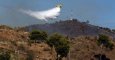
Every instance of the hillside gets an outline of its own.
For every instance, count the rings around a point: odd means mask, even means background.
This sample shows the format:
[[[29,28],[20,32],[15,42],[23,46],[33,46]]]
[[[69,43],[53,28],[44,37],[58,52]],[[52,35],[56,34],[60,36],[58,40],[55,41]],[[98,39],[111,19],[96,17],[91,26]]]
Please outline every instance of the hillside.
[[[114,56],[115,52],[115,47],[113,47],[113,50],[110,50],[104,47],[102,49],[100,45],[99,47],[96,42],[97,40],[97,38],[96,37],[88,36],[90,37],[86,36],[80,36],[78,37],[77,37],[73,39],[71,39],[70,43],[71,41],[70,55],[70,60],[100,60],[100,57],[99,57],[101,53],[102,55],[103,56],[101,60],[114,60],[115,58],[115,54]],[[115,41],[113,41],[112,42],[115,46]]]
[[[11,56],[11,60],[34,60],[38,59],[43,60],[55,60],[55,50],[53,53],[50,47],[45,43],[38,43],[40,44],[32,43],[31,46],[28,40],[30,39],[28,38],[29,32],[19,31],[18,31],[14,29],[9,29],[9,27],[4,25],[5,26],[0,26],[0,53],[3,52],[9,52]]]
[[[109,28],[105,28],[93,25],[89,24],[86,22],[81,22],[76,19],[74,19],[72,20],[60,21],[55,23],[47,24],[37,24],[24,27],[25,30],[27,31],[38,30],[36,29],[41,30],[43,30],[48,32],[49,34],[57,32],[62,34],[65,35],[69,36],[70,37],[74,37],[82,35],[90,35],[93,36],[91,35],[95,36],[99,34],[105,34],[113,37],[114,38],[115,38],[114,34],[115,36],[115,32],[114,32],[110,29]]]
[[[101,27],[101,28],[97,26],[95,26],[82,22],[80,22],[76,20],[71,20],[73,21],[67,20],[69,21],[63,21],[52,24],[48,24],[42,25],[39,26],[43,26],[49,25],[49,26],[53,25],[52,26],[56,25],[55,28],[59,26],[60,31],[57,32],[59,32],[63,31],[62,34],[64,34],[66,32],[71,36],[75,36],[77,37],[69,38],[70,46],[70,51],[67,57],[63,58],[63,60],[99,60],[101,54],[102,58],[102,60],[114,60],[115,58],[115,42],[110,36],[109,38],[110,40],[113,44],[114,45],[112,50],[104,47],[102,49],[101,46],[97,45],[97,42],[98,36],[95,36],[98,34],[92,29],[96,30],[95,29],[99,28],[99,32],[113,37],[114,32],[112,31],[108,31],[110,30]],[[41,60],[56,60],[56,53],[54,49],[52,51],[51,47],[48,46],[47,43],[41,42],[43,43],[31,43],[30,45],[29,39],[30,41],[29,36],[30,32],[27,32],[20,29],[14,29],[8,26],[2,25],[4,26],[0,26],[0,53],[2,52],[6,52],[6,51],[10,52],[11,58],[11,60]],[[84,25],[82,26],[88,27],[84,29],[92,28],[91,30],[93,31],[88,31],[91,33],[87,33],[89,35],[85,35],[87,30],[85,32],[84,30],[81,32],[77,32],[77,31],[81,31],[82,30],[77,30],[80,28],[79,25],[82,24]],[[50,30],[49,34],[54,32],[56,31],[51,32],[54,27],[51,29],[47,26],[47,29]],[[76,31],[76,33],[80,33],[78,34],[73,33],[71,34],[69,33],[67,32],[73,32],[71,31]],[[68,29],[66,28],[70,29],[70,30],[65,31],[62,29]],[[76,30],[72,30],[69,28],[75,29],[73,28],[76,28]],[[46,27],[40,27],[45,29]],[[56,28],[55,30],[57,31]],[[70,24],[71,22],[71,26]],[[82,35],[83,33],[84,35]],[[73,34],[76,34],[74,35]]]

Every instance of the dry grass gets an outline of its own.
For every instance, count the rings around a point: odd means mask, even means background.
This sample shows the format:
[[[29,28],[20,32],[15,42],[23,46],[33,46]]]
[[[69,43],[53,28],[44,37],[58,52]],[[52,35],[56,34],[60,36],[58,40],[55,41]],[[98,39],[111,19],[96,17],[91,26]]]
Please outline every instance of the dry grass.
[[[115,49],[111,50],[109,50],[105,48],[101,49],[100,46],[98,46],[96,42],[96,38],[95,37],[91,37],[91,35],[87,40],[85,36],[80,36],[78,37],[77,37],[73,40],[71,40],[71,44],[70,55],[70,59],[73,60],[90,60],[91,58],[95,59],[94,56],[94,55],[99,54],[104,54],[109,58],[111,59],[109,60],[114,60],[115,58],[115,54],[114,56],[115,52]],[[113,42],[113,41],[112,40],[112,42]]]
[[[36,43],[38,44],[32,43],[30,47],[29,43],[30,44],[28,41],[29,40],[28,35],[29,33],[28,32],[20,31],[16,31],[12,29],[11,30],[9,29],[0,29],[0,49],[3,49],[11,52],[12,58],[20,60],[30,60],[28,59],[33,60],[31,59],[36,60],[55,60],[56,56],[55,50],[50,48],[46,43]],[[78,37],[77,37],[71,40],[70,43],[70,60],[90,60],[92,58],[96,59],[93,57],[95,54],[99,54],[102,53],[106,55],[106,56],[110,58],[110,60],[115,60],[115,49],[114,49],[111,51],[104,48],[101,52],[101,48],[96,44],[96,40],[97,38],[89,36],[90,37],[80,36]],[[112,42],[114,45],[115,43],[114,41],[113,41]],[[66,58],[62,60],[67,60],[67,58]]]
[[[0,31],[0,48],[2,48],[2,49],[10,51],[13,58],[13,59],[24,60],[29,60],[27,59],[33,60],[31,59],[36,60],[36,59],[43,60],[56,60],[52,57],[57,54],[52,55],[54,54],[51,54],[51,52],[54,53],[56,52],[52,52],[51,48],[46,44],[44,43],[37,43],[39,44],[35,43],[32,43],[30,47],[30,45],[27,44],[29,44],[28,39],[28,34],[30,33],[22,31],[18,31],[18,32],[14,30],[2,29]]]

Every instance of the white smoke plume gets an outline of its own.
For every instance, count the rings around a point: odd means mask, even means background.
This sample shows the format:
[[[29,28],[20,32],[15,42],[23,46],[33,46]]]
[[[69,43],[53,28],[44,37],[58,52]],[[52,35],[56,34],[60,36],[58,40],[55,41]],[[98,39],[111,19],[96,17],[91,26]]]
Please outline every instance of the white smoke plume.
[[[62,5],[57,5],[57,6],[51,9],[43,11],[37,11],[25,10],[19,10],[22,12],[27,14],[40,20],[44,20],[47,21],[47,19],[53,19],[57,18],[58,15],[59,17]]]

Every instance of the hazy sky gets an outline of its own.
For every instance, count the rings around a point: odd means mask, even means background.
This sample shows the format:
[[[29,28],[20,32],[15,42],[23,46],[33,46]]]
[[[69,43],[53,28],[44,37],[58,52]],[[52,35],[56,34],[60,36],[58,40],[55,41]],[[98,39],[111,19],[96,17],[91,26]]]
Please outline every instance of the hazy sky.
[[[54,20],[50,20],[49,22],[53,22],[59,19],[63,19],[64,20],[70,18],[76,18],[80,20],[80,21],[84,21],[89,20],[91,24],[98,25],[98,26],[102,26],[111,28],[115,28],[115,0],[0,0],[0,24],[4,24],[12,26],[24,26],[26,25],[46,23],[46,22],[39,20],[38,20],[35,18],[29,16],[18,11],[21,9],[29,10],[38,11],[46,10],[54,7],[58,4],[63,4],[63,8],[62,9],[61,14],[58,18]]]

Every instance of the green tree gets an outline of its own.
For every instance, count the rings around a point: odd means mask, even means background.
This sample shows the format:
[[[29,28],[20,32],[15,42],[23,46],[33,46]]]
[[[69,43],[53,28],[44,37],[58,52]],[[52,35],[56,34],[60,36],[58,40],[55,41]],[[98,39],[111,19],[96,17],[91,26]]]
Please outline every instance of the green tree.
[[[30,36],[29,36],[31,40],[37,41],[42,42],[40,41],[45,41],[46,40],[48,35],[47,34],[45,31],[36,30],[32,30],[34,31],[30,32]]]
[[[106,48],[113,49],[113,45],[114,46],[112,42],[110,41],[108,36],[101,34],[99,36],[99,40],[98,38],[97,43],[98,45],[102,45],[106,47]]]
[[[59,34],[55,33],[56,34],[51,35],[48,40],[47,42],[49,46],[54,47],[56,51],[57,55],[57,60],[60,59],[58,60],[62,60],[63,57],[66,57],[69,51],[70,45],[69,47],[69,42],[67,38]]]

